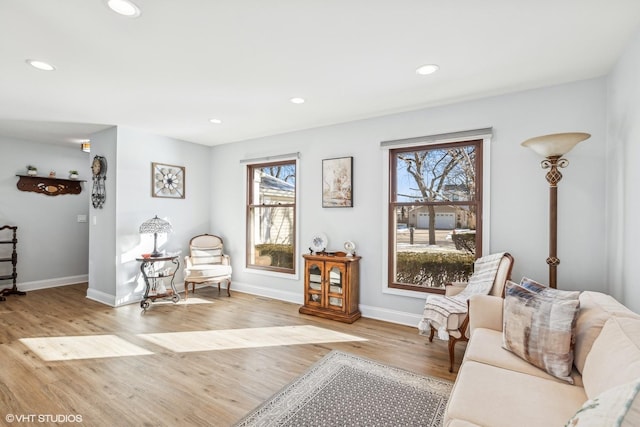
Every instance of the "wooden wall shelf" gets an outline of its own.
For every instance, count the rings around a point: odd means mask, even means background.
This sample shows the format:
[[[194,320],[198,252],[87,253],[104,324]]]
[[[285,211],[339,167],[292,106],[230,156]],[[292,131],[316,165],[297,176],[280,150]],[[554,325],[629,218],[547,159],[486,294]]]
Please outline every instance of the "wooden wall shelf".
[[[50,196],[54,196],[64,194],[80,194],[82,190],[82,186],[81,183],[85,180],[78,180],[57,178],[26,175],[15,175],[19,177],[17,184],[17,188],[21,191],[41,193]]]

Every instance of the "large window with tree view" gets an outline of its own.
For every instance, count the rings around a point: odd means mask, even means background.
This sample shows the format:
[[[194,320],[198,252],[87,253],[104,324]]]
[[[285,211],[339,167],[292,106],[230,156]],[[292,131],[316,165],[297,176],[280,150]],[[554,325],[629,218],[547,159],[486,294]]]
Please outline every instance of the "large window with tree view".
[[[249,165],[247,169],[248,173],[247,181],[248,185],[247,198],[247,267],[266,270],[293,274],[296,270],[295,253],[296,244],[295,240],[296,232],[296,164],[295,160]]]
[[[389,251],[389,287],[430,292],[443,292],[445,283],[466,280],[471,273],[474,260],[481,256],[482,244],[482,140],[418,146],[390,150]]]

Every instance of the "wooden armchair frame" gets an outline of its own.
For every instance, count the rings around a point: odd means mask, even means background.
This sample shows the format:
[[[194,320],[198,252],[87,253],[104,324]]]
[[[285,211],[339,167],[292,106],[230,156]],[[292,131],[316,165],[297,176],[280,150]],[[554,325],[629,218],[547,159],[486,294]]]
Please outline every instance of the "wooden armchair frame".
[[[188,285],[192,284],[192,292],[195,293],[195,283],[217,283],[220,294],[220,283],[227,281],[227,296],[230,296],[231,280],[231,275],[232,271],[229,256],[223,253],[223,239],[219,236],[208,234],[203,234],[191,238],[189,246],[191,255],[185,256],[185,276],[184,280],[185,296],[185,300],[188,299]]]

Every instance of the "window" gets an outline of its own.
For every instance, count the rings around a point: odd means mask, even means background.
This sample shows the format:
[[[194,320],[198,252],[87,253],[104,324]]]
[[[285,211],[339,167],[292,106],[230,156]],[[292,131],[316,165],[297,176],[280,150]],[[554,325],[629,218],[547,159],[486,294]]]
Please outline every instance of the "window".
[[[473,263],[482,253],[482,140],[408,147],[390,150],[389,233],[389,250],[388,287],[442,293],[445,283],[464,280],[471,274]]]
[[[296,234],[296,164],[295,160],[250,165],[246,168],[248,172],[247,211],[247,267],[271,271],[294,274],[296,270],[295,254],[296,250],[295,238]]]

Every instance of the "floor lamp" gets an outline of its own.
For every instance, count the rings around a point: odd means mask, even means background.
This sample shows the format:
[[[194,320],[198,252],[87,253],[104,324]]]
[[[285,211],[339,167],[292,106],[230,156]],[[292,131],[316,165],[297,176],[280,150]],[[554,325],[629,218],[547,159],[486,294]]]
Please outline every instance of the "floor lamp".
[[[560,133],[541,136],[526,140],[520,145],[530,148],[538,154],[546,158],[541,163],[541,168],[550,170],[546,173],[546,179],[549,184],[550,195],[549,214],[549,256],[546,261],[549,266],[549,285],[552,289],[557,287],[557,267],[560,261],[557,255],[557,186],[562,177],[559,168],[565,168],[569,164],[568,160],[562,157],[580,142],[592,136],[587,133]]]

